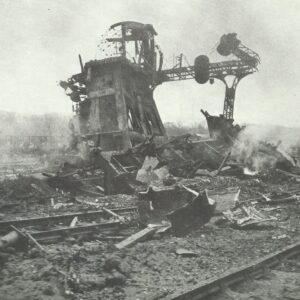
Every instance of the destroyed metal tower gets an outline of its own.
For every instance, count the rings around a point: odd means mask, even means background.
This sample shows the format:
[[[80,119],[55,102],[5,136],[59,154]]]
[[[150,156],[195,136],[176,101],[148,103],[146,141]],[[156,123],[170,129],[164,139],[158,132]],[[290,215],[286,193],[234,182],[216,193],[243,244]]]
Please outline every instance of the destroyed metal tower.
[[[163,55],[154,39],[157,34],[152,25],[135,22],[120,22],[111,26],[102,41],[100,49],[106,58],[91,61],[83,65],[80,55],[81,73],[74,75],[66,81],[59,82],[74,103],[73,108],[75,115],[70,124],[75,143],[87,140],[90,145],[98,147],[105,151],[120,151],[130,149],[150,136],[154,137],[155,141],[160,142],[166,138],[165,130],[153,98],[153,92],[156,86],[164,82],[181,80],[194,79],[201,84],[208,82],[213,83],[215,79],[221,80],[226,86],[223,114],[219,117],[213,117],[207,118],[210,133],[226,125],[230,127],[233,122],[233,116],[236,88],[241,79],[250,74],[256,72],[260,59],[257,53],[243,45],[235,33],[223,35],[217,48],[218,53],[223,56],[233,56],[238,59],[210,63],[206,55],[197,56],[194,65],[183,66],[182,61],[183,55],[178,56],[179,63],[169,69],[162,69],[163,61]],[[220,123],[218,118],[223,118]]]
[[[101,46],[101,50],[109,57],[99,60],[93,60],[83,65],[80,56],[81,73],[74,75],[66,81],[59,82],[74,103],[73,110],[75,114],[70,124],[74,137],[78,141],[87,140],[95,146],[107,151],[115,151],[126,150],[143,141],[148,136],[153,136],[157,139],[163,140],[165,136],[165,130],[153,98],[154,83],[156,71],[160,70],[162,65],[162,55],[154,39],[156,33],[152,25],[147,25],[136,22],[121,22],[111,26]]]

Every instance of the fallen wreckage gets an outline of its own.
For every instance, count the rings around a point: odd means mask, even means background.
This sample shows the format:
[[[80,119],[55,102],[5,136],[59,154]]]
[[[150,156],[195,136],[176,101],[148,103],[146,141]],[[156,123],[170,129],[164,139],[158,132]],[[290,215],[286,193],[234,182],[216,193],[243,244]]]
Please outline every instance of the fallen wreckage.
[[[205,176],[214,177],[220,174],[244,174],[246,169],[253,172],[253,156],[269,155],[275,158],[272,167],[280,165],[287,170],[294,166],[293,159],[289,160],[277,150],[275,146],[262,142],[251,154],[251,158],[233,155],[232,151],[238,142],[239,134],[245,129],[233,124],[233,112],[236,86],[242,78],[257,71],[257,67],[260,61],[258,54],[243,45],[234,33],[222,35],[217,51],[222,56],[233,55],[238,59],[210,64],[208,56],[201,55],[196,58],[194,66],[183,66],[183,55],[178,56],[178,63],[171,69],[163,69],[163,54],[154,38],[157,34],[152,25],[135,22],[121,22],[111,26],[101,45],[101,49],[108,56],[108,49],[116,49],[108,58],[87,62],[84,66],[80,55],[81,73],[74,75],[69,79],[60,83],[73,102],[74,117],[70,122],[73,138],[73,146],[82,156],[86,165],[95,170],[102,170],[103,177],[98,186],[104,194],[131,193],[140,189],[141,184],[148,186],[154,184],[172,185],[176,181],[175,177],[192,178],[196,176]],[[165,81],[194,79],[201,84],[218,79],[225,83],[226,89],[223,115],[213,117],[207,112],[201,110],[207,121],[210,137],[204,138],[188,134],[168,139],[153,97],[154,88]],[[63,169],[59,179],[67,180]],[[232,75],[234,79],[230,86],[227,77]],[[186,204],[193,207],[197,201]],[[182,208],[182,214],[189,210]]]
[[[162,70],[163,54],[153,38],[157,34],[153,26],[134,22],[121,22],[111,26],[108,35],[102,43],[115,46],[116,52],[109,58],[91,61],[83,65],[80,55],[81,73],[75,75],[60,84],[74,103],[73,108],[75,115],[69,124],[73,137],[72,144],[73,152],[57,173],[43,172],[50,186],[63,189],[74,195],[78,192],[82,192],[93,197],[116,194],[132,194],[137,191],[140,198],[147,204],[143,214],[147,216],[142,225],[163,220],[163,225],[149,227],[132,240],[135,241],[155,231],[163,232],[172,227],[174,234],[183,234],[192,227],[207,223],[217,208],[232,222],[239,225],[250,220],[267,219],[250,207],[242,206],[242,211],[247,214],[246,220],[239,220],[236,211],[231,211],[237,202],[236,196],[229,199],[229,207],[223,197],[221,201],[216,200],[205,190],[198,192],[184,185],[177,186],[178,178],[191,178],[198,176],[213,178],[219,175],[233,175],[244,176],[247,170],[255,173],[253,157],[272,156],[272,168],[278,167],[287,171],[295,166],[295,162],[277,150],[277,146],[262,142],[253,150],[250,156],[234,153],[244,128],[233,124],[233,111],[236,86],[243,77],[256,71],[259,60],[258,55],[246,47],[232,34],[222,36],[218,50],[221,55],[235,54],[238,60],[210,64],[206,56],[196,57],[194,66],[183,67],[180,55],[178,64],[171,69]],[[222,80],[226,86],[226,91],[223,116],[212,116],[207,112],[201,110],[207,121],[209,136],[205,138],[188,134],[172,138],[168,138],[153,98],[153,91],[156,86],[166,81],[184,80],[193,78],[200,84],[216,79]],[[29,234],[24,235],[37,243],[34,236],[42,240],[50,236],[59,236],[60,230],[54,232]],[[110,210],[109,213],[118,221],[99,223],[92,227],[111,227],[120,225],[120,218]],[[234,76],[233,86],[229,86],[226,80],[227,76]],[[170,200],[172,193],[181,195],[180,201]],[[90,228],[73,228],[67,232],[82,232]],[[134,55],[129,57],[128,52],[133,44]],[[132,243],[131,240],[117,246],[121,248]],[[23,220],[20,224],[34,222],[34,220]],[[13,240],[17,237],[13,234],[7,238]],[[39,187],[35,185],[35,189],[42,192]],[[67,214],[58,218],[68,218]],[[48,222],[48,219],[35,222]]]
[[[2,268],[0,292],[19,291],[21,273],[31,293],[43,289],[43,277],[56,289],[46,288],[43,294],[66,298],[82,295],[90,299],[163,299],[187,299],[206,296],[222,288],[241,281],[241,274],[256,273],[266,266],[278,262],[277,258],[299,252],[299,242],[262,259],[262,253],[272,253],[299,236],[298,210],[300,173],[295,166],[295,160],[279,149],[279,145],[273,145],[262,141],[254,144],[241,138],[246,129],[233,124],[233,106],[236,85],[241,78],[256,71],[258,56],[242,45],[233,34],[223,36],[218,51],[223,55],[234,54],[239,60],[210,64],[207,57],[196,58],[195,66],[183,66],[181,59],[173,69],[162,70],[162,53],[154,42],[155,31],[152,26],[133,22],[123,22],[111,26],[112,35],[104,41],[104,45],[113,43],[117,56],[83,65],[80,58],[82,72],[61,83],[74,103],[75,115],[70,125],[73,134],[72,151],[58,168],[24,177],[17,175],[15,180],[0,181],[0,232],[0,265],[7,263],[8,268]],[[168,138],[153,99],[153,88],[164,81],[189,79],[194,78],[200,83],[221,79],[226,85],[224,112],[219,116],[211,116],[208,112],[202,111],[207,120],[209,136],[205,137],[189,134]],[[224,79],[228,74],[237,77],[232,87],[228,86]],[[127,57],[131,41],[136,54],[131,62]],[[233,266],[244,264],[247,259],[252,263],[229,272],[223,272]],[[38,296],[21,291],[22,296],[32,299]],[[26,272],[19,272],[24,256]],[[152,236],[152,241],[130,246]],[[174,233],[161,241],[158,239],[170,232]],[[243,230],[254,228],[251,234]],[[17,247],[25,251],[18,255]],[[12,268],[13,259],[18,259]],[[156,57],[160,60],[156,68]],[[272,228],[263,231],[268,226]]]

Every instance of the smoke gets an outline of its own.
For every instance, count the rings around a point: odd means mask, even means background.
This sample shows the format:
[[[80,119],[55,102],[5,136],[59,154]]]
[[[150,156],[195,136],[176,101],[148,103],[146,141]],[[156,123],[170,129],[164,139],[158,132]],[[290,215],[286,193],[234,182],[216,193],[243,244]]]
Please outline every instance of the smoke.
[[[239,134],[238,138],[233,147],[231,156],[239,162],[245,164],[245,174],[253,175],[264,170],[275,167],[279,167],[288,168],[295,165],[295,159],[291,156],[296,155],[300,144],[300,129],[296,128],[289,128],[278,126],[269,126],[249,125]]]

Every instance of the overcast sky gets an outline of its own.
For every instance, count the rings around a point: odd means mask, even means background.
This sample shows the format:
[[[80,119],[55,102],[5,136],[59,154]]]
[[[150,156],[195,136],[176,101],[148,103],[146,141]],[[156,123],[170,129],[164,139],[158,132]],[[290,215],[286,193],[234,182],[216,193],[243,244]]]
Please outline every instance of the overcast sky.
[[[300,1],[292,0],[138,0],[0,0],[0,65],[1,87],[0,110],[34,113],[60,112],[66,114],[71,113],[71,102],[57,82],[79,72],[78,53],[82,55],[84,62],[96,58],[101,34],[112,24],[119,21],[132,20],[152,24],[158,33],[157,41],[169,62],[174,54],[184,53],[191,63],[198,54],[209,54],[211,62],[218,58],[212,49],[223,33],[236,32],[245,45],[259,53],[261,60],[259,72],[244,78],[238,86],[234,116],[237,122],[276,124],[300,127],[300,86],[299,81],[300,59]],[[224,85],[220,83],[201,85],[191,81],[164,83],[155,90],[155,99],[164,122],[196,123],[204,120],[199,108],[207,110],[212,114],[223,113]]]

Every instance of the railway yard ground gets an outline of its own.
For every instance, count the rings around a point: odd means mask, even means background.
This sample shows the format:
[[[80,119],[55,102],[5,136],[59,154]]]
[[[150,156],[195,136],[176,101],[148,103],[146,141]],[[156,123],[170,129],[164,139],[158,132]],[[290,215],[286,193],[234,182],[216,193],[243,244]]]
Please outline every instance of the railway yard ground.
[[[300,29],[296,1],[272,4],[268,1],[188,1],[91,1],[87,4],[82,1],[31,1],[1,1],[2,22],[1,77],[3,86],[0,113],[0,300],[300,300],[300,142],[298,65],[299,39],[295,38]],[[219,98],[224,102],[221,112]]]
[[[75,193],[69,193],[67,183],[54,187],[48,176],[41,176],[43,166],[36,162],[34,171],[31,164],[19,161],[15,166],[2,165],[2,180],[0,184],[1,204],[0,224],[2,239],[0,258],[0,293],[3,299],[151,299],[201,299],[181,296],[213,278],[219,278],[243,266],[273,254],[288,246],[299,242],[299,202],[300,192],[298,175],[275,169],[268,169],[253,176],[241,175],[196,176],[190,179],[176,178],[166,186],[161,183],[151,186],[157,196],[156,203],[160,201],[164,203],[161,208],[151,208],[152,204],[145,200],[145,188],[138,187],[133,194],[100,195],[82,188]],[[224,288],[213,296],[208,294],[203,299],[300,299],[299,276],[299,259],[283,260],[258,279],[249,276],[240,284],[230,288]],[[217,204],[209,220],[204,224],[194,224],[183,232],[175,233],[164,213],[169,204],[173,210],[175,204],[191,193],[200,193],[205,190],[210,199],[215,199]],[[95,185],[95,174],[83,170],[67,174],[70,182],[84,181]],[[248,217],[237,217],[239,209],[248,212]],[[6,237],[16,230],[20,232],[17,239]],[[128,237],[137,240],[122,244]],[[4,243],[5,237],[9,240],[10,245]],[[249,213],[250,208],[255,212],[255,216]],[[231,218],[225,216],[229,209]],[[136,233],[141,233],[141,237],[136,237]],[[227,203],[226,211],[222,206]]]

